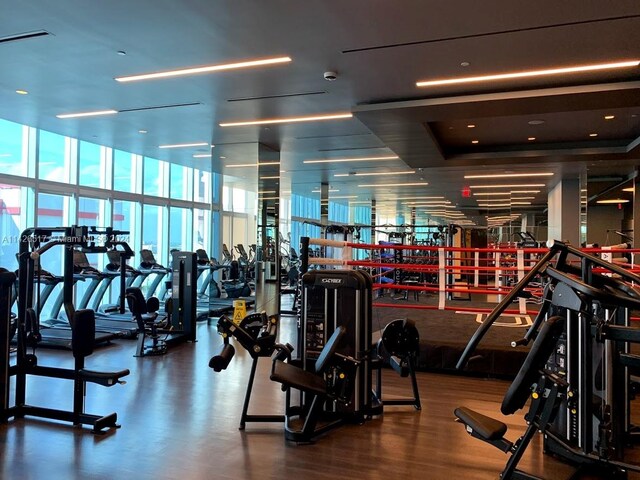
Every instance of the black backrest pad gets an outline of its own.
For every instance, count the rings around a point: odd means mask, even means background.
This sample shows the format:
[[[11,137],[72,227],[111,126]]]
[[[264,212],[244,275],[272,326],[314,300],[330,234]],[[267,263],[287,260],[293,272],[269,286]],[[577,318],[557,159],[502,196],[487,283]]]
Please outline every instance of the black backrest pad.
[[[346,332],[346,328],[343,326],[338,326],[329,339],[322,350],[315,364],[315,371],[318,373],[322,373],[328,361],[336,352],[342,339]]]
[[[559,316],[555,316],[546,320],[541,328],[535,341],[516,377],[510,386],[502,402],[501,410],[504,415],[510,415],[523,408],[531,392],[531,385],[538,380],[540,373],[550,356],[555,350],[558,340],[562,333],[564,325],[564,318]]]
[[[131,312],[136,315],[140,315],[148,313],[147,308],[147,303],[142,293],[140,288],[136,287],[129,287],[125,290],[128,305]]]
[[[80,309],[75,312],[73,325],[72,328],[72,350],[74,358],[83,358],[92,354],[95,341],[95,312],[90,309]]]

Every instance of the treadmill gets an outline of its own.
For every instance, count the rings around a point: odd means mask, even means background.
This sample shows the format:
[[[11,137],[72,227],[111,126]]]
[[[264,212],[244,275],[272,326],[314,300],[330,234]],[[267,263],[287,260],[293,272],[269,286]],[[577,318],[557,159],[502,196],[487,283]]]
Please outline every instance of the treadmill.
[[[154,295],[157,291],[158,292],[156,296],[161,301],[162,301],[167,291],[167,280],[163,284],[162,282],[171,271],[169,268],[163,266],[157,262],[152,251],[148,249],[144,249],[140,251],[141,261],[138,270],[147,278],[153,275],[155,277],[148,285],[146,296],[147,299]]]
[[[121,274],[113,274],[110,272],[101,272],[90,264],[85,253],[81,251],[73,250],[74,275],[85,281],[90,281],[84,294],[77,306],[78,309],[85,309],[97,288],[101,283],[106,282],[110,284],[115,277],[119,277]],[[102,312],[95,311],[95,320],[96,330],[112,333],[118,337],[123,338],[135,338],[137,335],[137,326],[131,314],[127,313],[123,316],[117,316]],[[57,312],[59,312],[62,306],[62,295],[60,295],[55,306],[58,308]]]
[[[42,339],[37,346],[72,349],[71,342],[72,338],[70,326],[67,321],[60,321],[57,319],[50,319],[40,323],[39,329]],[[36,288],[40,291],[40,299],[38,303],[38,316],[49,298],[50,298],[56,286],[64,283],[64,277],[54,275],[47,271],[36,267],[35,271],[36,275],[33,280],[37,284]],[[113,333],[96,330],[95,335],[94,345],[107,343],[118,336]],[[57,298],[51,313],[54,315],[58,300]],[[60,300],[63,296],[62,290],[59,295]],[[60,307],[57,308],[59,313]]]

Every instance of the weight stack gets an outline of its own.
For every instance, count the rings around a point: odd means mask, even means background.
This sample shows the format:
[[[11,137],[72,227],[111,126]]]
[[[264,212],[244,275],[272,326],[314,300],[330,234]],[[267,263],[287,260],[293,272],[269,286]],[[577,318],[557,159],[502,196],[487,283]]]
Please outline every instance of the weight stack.
[[[372,307],[372,278],[367,272],[353,270],[316,270],[304,274],[302,278],[301,316],[299,342],[299,349],[304,369],[313,370],[315,361],[326,342],[337,327],[343,325],[346,329],[345,339],[338,349],[338,353],[356,358],[360,363],[356,375],[351,402],[347,405],[329,405],[327,409],[358,418],[363,418],[370,414],[371,406],[372,377],[370,360],[368,353],[371,345]]]

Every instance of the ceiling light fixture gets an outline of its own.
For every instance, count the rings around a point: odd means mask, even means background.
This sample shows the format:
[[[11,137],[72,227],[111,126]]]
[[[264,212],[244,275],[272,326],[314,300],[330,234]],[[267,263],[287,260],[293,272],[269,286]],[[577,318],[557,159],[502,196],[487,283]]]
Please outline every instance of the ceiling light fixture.
[[[212,156],[212,154],[195,154],[194,153],[193,158],[211,158]]]
[[[294,117],[267,119],[221,123],[218,125],[221,127],[229,127],[255,125],[274,124],[301,122],[320,121],[339,119],[346,119],[354,117],[352,113],[335,113],[337,114],[318,115],[310,116]]]
[[[304,160],[303,163],[306,164],[335,163],[357,162],[360,161],[379,161],[399,159],[399,157],[395,155],[391,156],[367,157],[343,158],[330,159],[312,160]]]
[[[359,176],[376,176],[393,175],[397,175],[412,174],[417,173],[413,170],[409,171],[404,171],[382,172],[360,173],[348,174],[350,173],[344,174],[334,174],[334,177],[338,177]]]
[[[116,110],[108,109],[110,110],[104,110],[84,112],[79,113],[59,114],[55,116],[60,119],[78,118],[83,117],[98,116],[116,114],[119,112]]]
[[[627,188],[623,188],[622,191],[627,192],[633,192],[635,191],[634,187],[629,187]]]
[[[338,189],[329,189],[328,192],[333,193],[341,191]],[[312,193],[321,193],[321,190],[312,190]]]
[[[14,93],[16,93],[20,95],[28,95],[28,91],[19,89],[14,91],[16,92]]]
[[[536,140],[536,137],[528,137],[528,141],[532,141]]]
[[[467,128],[474,128],[477,126],[474,124],[469,124],[468,123]]]
[[[513,194],[535,194],[540,193],[540,190],[514,190],[509,193]]]
[[[394,199],[396,200],[438,200],[446,198],[442,196],[413,196],[411,197],[400,197]]]
[[[182,148],[185,148],[203,146],[209,146],[210,144],[206,142],[199,142],[195,143],[174,144],[160,145],[157,147],[161,149]]]
[[[277,192],[274,190],[268,190],[264,191],[258,191],[258,194],[274,194]]]
[[[637,67],[640,63],[640,59],[628,61],[567,67],[506,73],[477,76],[424,81],[415,82],[417,87],[426,87],[491,81],[543,76],[559,75],[611,69]]]
[[[471,143],[473,144],[477,144],[480,142],[477,140],[472,140]]]
[[[146,130],[140,129],[142,130],[138,130],[138,133],[143,134],[145,134],[149,132]]]
[[[292,58],[288,57],[278,57],[255,60],[225,64],[209,65],[197,67],[193,67],[157,72],[153,73],[116,77],[115,80],[122,83],[129,82],[162,78],[208,73],[218,71],[271,65],[291,62]]]
[[[613,115],[605,115],[604,118],[606,120],[611,120],[615,118],[615,116]]]
[[[627,199],[622,199],[618,198],[618,199],[596,200],[598,201],[595,203],[602,204],[614,204],[629,203],[629,200]]]
[[[233,168],[250,167],[269,166],[280,165],[280,162],[263,162],[256,164],[257,163],[245,164],[228,164],[224,166],[227,168]]]
[[[361,184],[357,186],[360,187],[379,187],[383,188],[387,187],[404,186],[425,186],[430,185],[426,182],[413,182],[411,183],[402,183],[380,184]]]
[[[518,187],[526,188],[545,187],[545,184],[491,184],[487,185],[472,185],[468,188],[520,188]]]
[[[337,199],[350,199],[359,197],[356,195],[347,195],[345,196],[332,196],[331,198],[332,200]],[[355,202],[350,202],[353,203]]]
[[[267,180],[280,179],[280,176],[278,175],[276,176],[264,176],[258,178],[261,180]]]
[[[479,192],[472,194],[475,196],[508,196],[512,193],[510,192],[505,192]]]
[[[597,137],[598,135],[598,133],[590,133],[589,136],[592,137]]]
[[[547,172],[539,172],[537,173],[529,173],[507,174],[487,174],[469,175],[465,175],[464,178],[467,179],[490,178],[505,178],[528,177],[532,177],[553,176],[555,173]]]

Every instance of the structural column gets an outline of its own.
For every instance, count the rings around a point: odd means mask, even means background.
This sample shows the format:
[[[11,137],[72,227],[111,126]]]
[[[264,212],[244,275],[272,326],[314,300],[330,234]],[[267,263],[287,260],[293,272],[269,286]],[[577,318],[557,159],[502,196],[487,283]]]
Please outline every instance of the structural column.
[[[576,247],[580,247],[580,183],[578,178],[573,179],[565,179],[561,180],[549,191],[548,198],[548,240],[556,240],[565,241]]]

